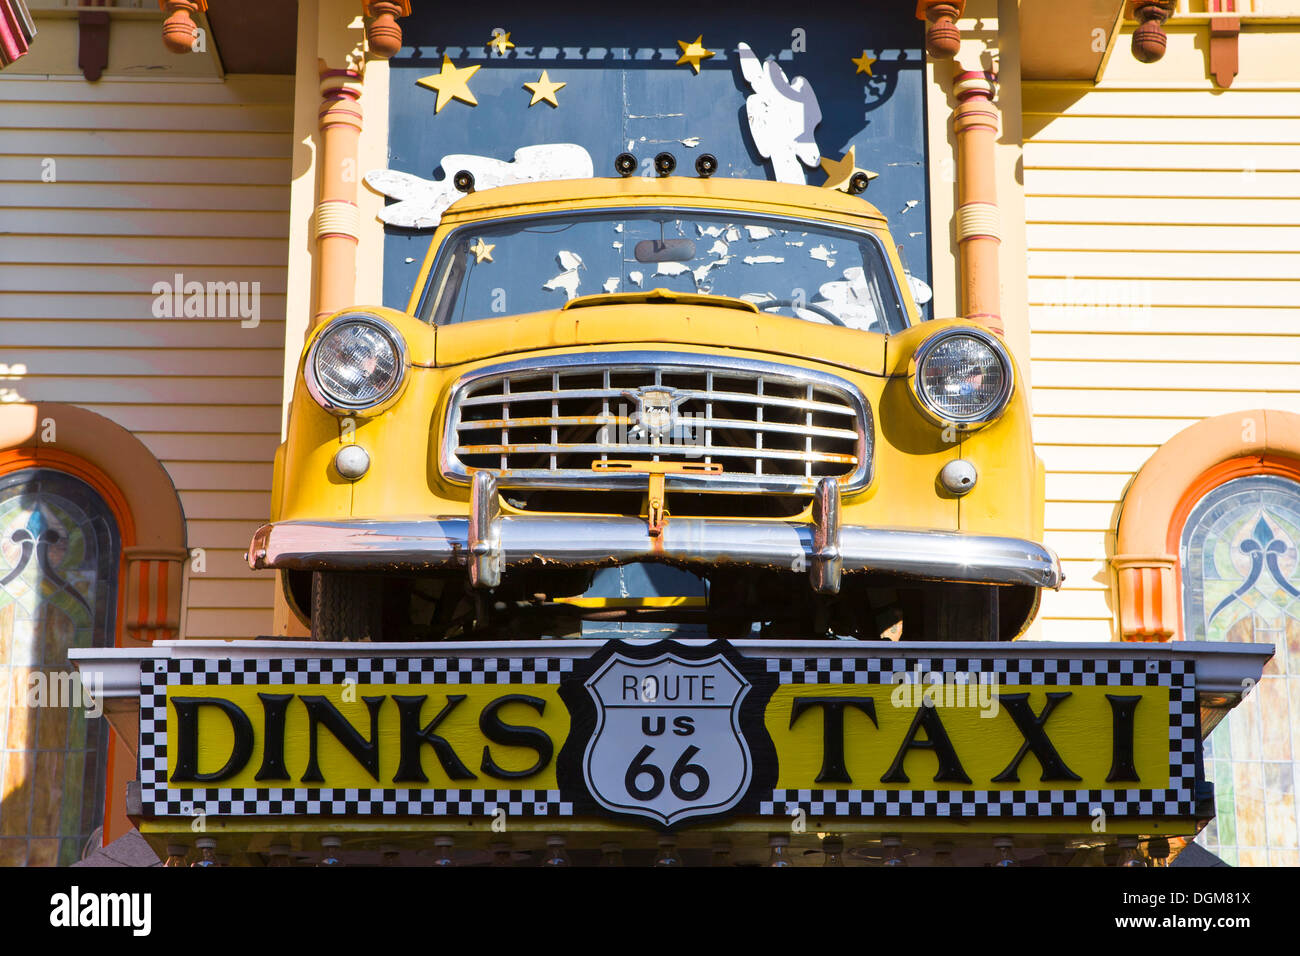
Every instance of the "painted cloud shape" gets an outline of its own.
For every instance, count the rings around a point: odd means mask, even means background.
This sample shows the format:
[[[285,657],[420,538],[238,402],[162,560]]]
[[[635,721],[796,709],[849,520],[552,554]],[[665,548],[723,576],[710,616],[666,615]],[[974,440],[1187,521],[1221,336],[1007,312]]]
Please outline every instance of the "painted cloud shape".
[[[447,207],[464,195],[454,188],[453,177],[458,171],[467,170],[475,177],[475,191],[518,183],[593,177],[594,167],[590,154],[582,146],[574,144],[544,144],[519,148],[510,162],[471,154],[451,154],[443,157],[440,164],[447,175],[442,181],[428,180],[411,174],[389,169],[374,170],[364,176],[365,183],[379,193],[398,201],[385,207],[379,214],[380,220],[390,225],[418,229],[435,228]]]
[[[803,184],[807,181],[800,163],[813,168],[820,163],[821,155],[815,140],[814,129],[821,121],[822,115],[815,93],[805,77],[799,76],[791,82],[776,61],[761,62],[745,42],[737,45],[742,74],[755,93],[746,99],[746,109],[751,133],[760,155],[772,162],[775,179],[780,182]]]

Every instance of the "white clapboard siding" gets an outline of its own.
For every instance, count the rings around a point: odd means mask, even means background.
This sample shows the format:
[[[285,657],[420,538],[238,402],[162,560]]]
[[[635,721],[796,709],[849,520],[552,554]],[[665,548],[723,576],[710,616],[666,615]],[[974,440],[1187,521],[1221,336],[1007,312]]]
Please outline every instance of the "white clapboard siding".
[[[72,402],[112,419],[137,435],[168,470],[186,512],[189,546],[203,553],[187,565],[185,637],[244,637],[271,633],[274,577],[250,572],[242,557],[252,533],[269,515],[273,457],[279,436],[292,135],[292,77],[232,77],[224,80],[46,78],[0,74],[0,317],[0,399]],[[155,310],[155,283],[173,283],[178,272],[185,282],[246,283],[246,295],[258,288],[258,324],[244,328],[240,316],[170,317]]]
[[[1241,87],[1212,93],[1201,76],[1188,76],[1186,88],[1083,90],[1071,84],[1024,84],[1024,172],[1027,224],[1030,344],[1035,440],[1046,470],[1045,538],[1065,562],[1064,589],[1043,597],[1041,637],[1051,640],[1107,640],[1116,636],[1106,560],[1112,553],[1120,503],[1137,470],[1172,436],[1206,417],[1263,407],[1300,411],[1300,91]]]

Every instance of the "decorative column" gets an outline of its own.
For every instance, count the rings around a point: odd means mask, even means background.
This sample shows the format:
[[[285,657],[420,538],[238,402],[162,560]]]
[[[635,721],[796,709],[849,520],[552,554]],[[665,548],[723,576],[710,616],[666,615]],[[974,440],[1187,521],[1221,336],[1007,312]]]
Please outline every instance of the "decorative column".
[[[366,28],[367,46],[370,53],[386,60],[400,51],[403,37],[400,24],[396,23],[396,18],[409,16],[411,12],[410,0],[363,0],[364,15],[369,19]]]
[[[176,53],[188,53],[193,51],[193,45],[197,36],[197,28],[193,18],[196,13],[206,13],[208,5],[206,0],[159,0],[160,9],[168,14],[162,26],[162,38],[168,49]]]
[[[961,35],[956,20],[963,15],[967,0],[918,0],[915,14],[917,19],[928,22],[925,44],[926,50],[929,56],[936,59],[952,59],[960,49]]]
[[[315,217],[317,284],[317,308],[312,324],[314,328],[324,317],[354,303],[356,282],[356,258],[360,221],[357,200],[357,173],[358,147],[363,115],[359,103],[362,75],[358,70],[329,69],[322,60],[320,67],[322,104],[319,113],[321,137],[319,197]]]
[[[1152,63],[1161,59],[1166,51],[1167,38],[1162,25],[1173,12],[1176,0],[1128,0],[1128,18],[1137,20],[1139,24],[1132,37],[1131,47],[1134,58],[1143,63]]]
[[[998,334],[1004,332],[1000,312],[1000,285],[998,259],[1001,240],[996,188],[995,149],[999,127],[997,110],[993,103],[996,87],[996,75],[986,72],[969,71],[956,74],[953,90],[958,101],[953,120],[957,146],[957,192],[956,229],[962,285],[961,310],[964,316],[985,325]]]

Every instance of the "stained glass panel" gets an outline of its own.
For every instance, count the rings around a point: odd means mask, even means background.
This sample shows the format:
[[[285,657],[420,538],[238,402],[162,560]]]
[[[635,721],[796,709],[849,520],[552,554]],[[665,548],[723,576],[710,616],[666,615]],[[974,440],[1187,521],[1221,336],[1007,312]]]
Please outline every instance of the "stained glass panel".
[[[120,542],[113,516],[95,491],[77,478],[49,469],[26,469],[0,477],[0,733],[0,865],[66,865],[77,860],[88,837],[102,823],[107,727],[80,685],[66,656],[69,648],[113,645]]]
[[[1300,774],[1300,645],[1300,484],[1279,476],[1258,475],[1229,481],[1208,493],[1191,513],[1182,533],[1181,550],[1185,631],[1188,640],[1272,643],[1277,649],[1260,682],[1206,742],[1206,773],[1216,790],[1216,818],[1197,840],[1232,865],[1300,865],[1300,802],[1297,795]]]

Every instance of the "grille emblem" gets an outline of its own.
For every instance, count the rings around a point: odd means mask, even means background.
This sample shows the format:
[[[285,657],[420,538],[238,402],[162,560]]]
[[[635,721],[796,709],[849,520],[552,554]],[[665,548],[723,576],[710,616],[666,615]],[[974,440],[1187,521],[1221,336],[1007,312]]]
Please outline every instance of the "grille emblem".
[[[679,424],[678,406],[689,396],[674,389],[657,386],[647,386],[634,391],[623,391],[624,396],[636,403],[637,408],[632,417],[633,426],[628,435],[635,441],[654,439],[661,440],[674,434]]]

